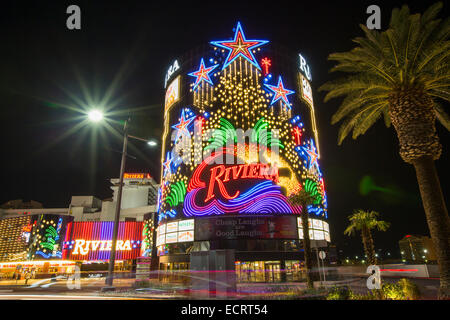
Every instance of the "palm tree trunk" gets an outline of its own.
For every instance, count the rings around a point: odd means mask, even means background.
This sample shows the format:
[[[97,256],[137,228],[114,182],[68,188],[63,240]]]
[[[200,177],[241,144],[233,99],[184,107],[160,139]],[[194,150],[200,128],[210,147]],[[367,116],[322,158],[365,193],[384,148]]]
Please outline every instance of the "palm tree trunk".
[[[430,156],[425,156],[417,159],[412,162],[415,169],[427,221],[430,232],[437,254],[440,273],[440,283],[439,298],[444,299],[450,297],[450,220],[442,192],[439,180],[433,160]]]
[[[376,261],[374,245],[373,239],[371,233],[371,232],[368,228],[364,227],[361,231],[361,235],[364,247],[364,251],[366,256],[367,256],[367,260],[369,265],[376,265],[377,261]]]
[[[375,253],[374,243],[372,235],[370,229],[367,230],[368,246],[368,250],[369,254],[368,255],[368,259],[369,265],[377,265],[377,261]]]
[[[303,207],[302,213],[302,217],[303,239],[304,237],[303,242],[304,254],[306,274],[307,286],[309,289],[313,289],[314,287],[312,278],[311,274],[312,266],[311,245],[309,235],[309,222],[308,215],[306,207]]]
[[[363,243],[364,251],[365,255],[368,257],[370,256],[369,249],[369,242],[366,229],[364,228],[362,228],[361,233],[361,238]]]

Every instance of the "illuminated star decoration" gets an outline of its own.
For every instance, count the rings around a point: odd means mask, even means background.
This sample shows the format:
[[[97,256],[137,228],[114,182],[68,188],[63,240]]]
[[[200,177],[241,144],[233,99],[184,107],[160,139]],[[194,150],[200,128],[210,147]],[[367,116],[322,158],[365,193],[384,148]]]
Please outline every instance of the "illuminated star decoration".
[[[281,99],[287,106],[289,108],[291,108],[290,103],[287,97],[289,95],[294,93],[294,91],[285,88],[282,81],[281,76],[279,76],[278,82],[277,86],[276,86],[265,84],[265,86],[269,88],[274,94],[272,101],[270,105],[272,105],[276,102]]]
[[[247,40],[241,26],[240,22],[238,22],[234,36],[234,40],[230,41],[216,41],[210,42],[212,45],[223,48],[229,50],[229,52],[222,69],[223,70],[235,60],[239,57],[243,58],[259,69],[260,67],[257,62],[257,61],[252,52],[252,50],[261,46],[269,42],[270,41],[264,40]]]
[[[189,116],[191,117],[187,117],[186,114],[185,109],[183,109],[181,115],[179,119],[179,123],[176,124],[171,127],[176,130],[177,130],[177,134],[176,136],[175,143],[177,142],[181,134],[182,135],[190,137],[190,133],[188,129],[189,126],[195,118],[197,116],[193,115]],[[190,114],[193,112],[187,112]]]
[[[163,164],[164,176],[163,174],[164,178],[169,172],[169,175],[172,174],[171,165],[172,159],[171,152],[167,152],[166,159],[166,160]]]
[[[310,139],[310,146],[309,148],[305,146],[297,146],[295,149],[298,153],[300,157],[306,160],[307,160],[308,166],[308,170],[309,170],[314,166],[316,167],[319,172],[319,167],[317,159],[318,159],[318,154],[317,154],[313,139]]]
[[[189,76],[196,77],[196,78],[193,89],[194,91],[198,88],[199,84],[203,81],[205,81],[210,84],[213,85],[213,83],[210,77],[209,73],[213,71],[218,65],[214,65],[210,67],[206,68],[204,62],[203,58],[201,58],[199,70],[189,73],[188,74]]]

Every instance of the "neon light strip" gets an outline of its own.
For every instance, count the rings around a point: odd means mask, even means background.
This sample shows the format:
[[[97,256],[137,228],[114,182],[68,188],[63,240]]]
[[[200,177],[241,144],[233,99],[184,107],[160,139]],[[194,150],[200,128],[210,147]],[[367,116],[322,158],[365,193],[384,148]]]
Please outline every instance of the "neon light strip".
[[[0,268],[12,268],[18,266],[16,265],[21,265],[24,267],[28,267],[38,265],[43,265],[47,263],[52,267],[55,266],[71,266],[75,265],[75,261],[59,260],[54,260],[46,261],[39,260],[35,261],[26,261],[8,262],[0,263]]]
[[[62,258],[62,253],[61,251],[57,251],[53,256],[53,253],[48,253],[48,254],[43,252],[39,250],[34,254],[42,256],[43,258],[48,259],[52,257]]]

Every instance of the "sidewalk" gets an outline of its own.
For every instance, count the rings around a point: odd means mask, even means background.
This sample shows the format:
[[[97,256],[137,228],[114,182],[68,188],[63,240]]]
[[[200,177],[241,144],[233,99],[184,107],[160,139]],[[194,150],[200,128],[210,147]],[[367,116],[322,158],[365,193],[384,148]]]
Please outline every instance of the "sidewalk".
[[[47,278],[43,279],[29,279],[25,285],[25,279],[17,280],[19,281],[13,280],[0,280],[0,287],[5,286],[19,286],[23,287],[35,285],[37,284],[42,285],[53,283],[51,278]],[[81,278],[80,281],[82,286],[104,285],[105,281],[105,278]],[[119,278],[114,280],[114,285],[118,287],[130,287],[135,281],[135,279],[127,279]],[[55,285],[64,285],[67,283],[67,279],[57,279]]]

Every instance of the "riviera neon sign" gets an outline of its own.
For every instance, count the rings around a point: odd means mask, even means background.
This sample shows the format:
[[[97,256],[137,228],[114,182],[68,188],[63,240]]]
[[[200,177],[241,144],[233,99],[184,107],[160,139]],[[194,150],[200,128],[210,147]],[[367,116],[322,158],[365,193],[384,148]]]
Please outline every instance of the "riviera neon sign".
[[[276,165],[271,166],[263,163],[242,164],[225,167],[225,165],[213,165],[215,159],[226,154],[235,155],[233,148],[225,148],[215,152],[203,161],[194,172],[188,186],[183,209],[184,215],[189,217],[194,216],[220,215],[226,213],[235,213],[250,214],[258,212],[264,214],[301,214],[301,207],[295,206],[291,206],[287,198],[282,194],[280,186],[276,184],[279,180],[278,169]],[[232,180],[243,182],[233,185],[247,185],[252,178],[255,182],[252,187],[245,190],[237,190],[231,197],[227,188],[227,183]],[[219,193],[215,193],[215,185],[219,188]],[[211,166],[207,170],[206,166]]]
[[[92,240],[76,239],[75,242],[75,246],[72,254],[78,254],[85,255],[89,253],[89,251],[110,251],[112,247],[112,240]],[[132,250],[131,247],[131,240],[117,240],[116,245],[116,251],[128,251]]]
[[[250,179],[262,179],[271,180],[277,183],[278,181],[278,168],[275,166],[272,167],[267,164],[257,163],[252,164],[245,164],[237,165],[225,168],[225,165],[219,165],[210,169],[210,176],[207,196],[204,201],[205,203],[215,197],[214,189],[216,182],[223,198],[230,200],[235,198],[241,193],[238,191],[232,196],[229,195],[224,185],[224,183],[231,180]]]
[[[146,178],[148,179],[150,178],[150,174],[138,173],[124,173],[124,179],[142,179]]]

